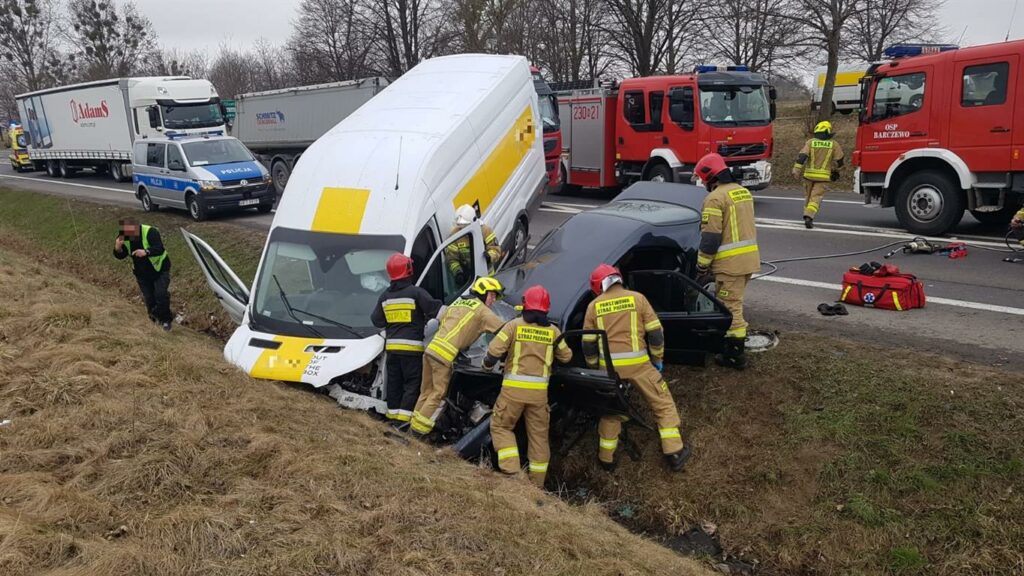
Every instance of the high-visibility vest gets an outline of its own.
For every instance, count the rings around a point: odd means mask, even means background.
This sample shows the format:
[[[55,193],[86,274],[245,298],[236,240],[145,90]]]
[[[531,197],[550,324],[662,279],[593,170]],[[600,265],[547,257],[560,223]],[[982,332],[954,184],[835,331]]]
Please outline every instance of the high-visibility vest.
[[[832,159],[834,151],[834,142],[830,140],[810,139],[808,159],[804,167],[803,175],[806,179],[814,181],[831,181]]]
[[[166,248],[160,256],[150,256],[149,259],[153,267],[157,272],[161,271],[163,264],[167,257]],[[147,225],[141,225],[141,237],[143,249],[148,251],[150,247],[148,236],[151,226]],[[133,251],[131,247],[131,243],[129,239],[125,238],[124,244],[129,254]]]

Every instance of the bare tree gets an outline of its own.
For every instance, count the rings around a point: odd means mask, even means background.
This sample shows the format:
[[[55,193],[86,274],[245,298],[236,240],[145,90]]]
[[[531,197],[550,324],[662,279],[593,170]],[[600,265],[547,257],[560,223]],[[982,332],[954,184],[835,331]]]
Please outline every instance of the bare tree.
[[[674,71],[697,39],[694,35],[685,34],[684,31],[700,18],[704,0],[605,0],[608,21],[605,28],[614,57],[623,63],[633,75],[646,76],[670,69]]]
[[[545,31],[537,63],[547,68],[553,80],[575,80],[595,78],[607,72],[612,63],[608,55],[606,35],[606,13],[603,0],[538,0],[538,11],[542,16],[541,29]]]
[[[209,66],[208,57],[205,51],[190,51],[186,52],[173,48],[155,52],[148,60],[148,65],[142,69],[143,73],[160,76],[187,76],[195,78],[206,78]]]
[[[210,66],[208,73],[208,78],[214,85],[219,95],[223,98],[231,99],[240,94],[253,91],[252,76],[252,63],[250,55],[238,51],[226,45],[221,45],[216,56]]]
[[[88,80],[130,75],[141,69],[145,57],[156,49],[155,36],[150,20],[138,13],[133,2],[124,2],[120,7],[112,0],[72,0],[68,7],[71,27],[70,40],[79,52],[79,58],[85,64],[83,77]]]
[[[58,52],[55,17],[51,0],[0,0],[0,63],[3,67],[3,75],[7,80],[4,84],[15,84],[17,90],[33,91],[52,85],[62,68],[61,62],[65,58]]]
[[[849,46],[849,53],[864,62],[874,62],[882,59],[883,51],[887,46],[900,42],[928,40],[935,40],[943,34],[943,28],[937,25],[937,13],[944,3],[944,0],[864,0],[864,8],[852,17],[848,26]]]
[[[773,70],[784,71],[795,60],[808,56],[808,47],[792,44],[793,39],[799,35],[801,24],[792,17],[796,3],[792,0],[723,0],[708,6],[705,22],[707,46],[710,50],[706,56],[725,59],[732,64],[749,66],[752,71],[769,73]]]
[[[299,15],[294,24],[294,30],[288,44],[299,77],[312,81],[347,80],[366,75],[372,38],[370,33],[369,10],[363,0],[302,0],[299,9]]]
[[[441,0],[368,0],[374,25],[376,69],[388,75],[397,77],[423,60],[438,54],[450,52],[450,42],[457,36],[444,25],[445,12],[439,4]]]

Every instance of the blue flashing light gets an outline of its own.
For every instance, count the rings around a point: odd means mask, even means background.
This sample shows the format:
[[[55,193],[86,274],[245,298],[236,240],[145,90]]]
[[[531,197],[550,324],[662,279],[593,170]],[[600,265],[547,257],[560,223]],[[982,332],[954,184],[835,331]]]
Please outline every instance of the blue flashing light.
[[[927,54],[933,54],[953,50],[957,50],[960,46],[949,44],[896,44],[885,49],[883,53],[886,58],[893,59],[916,56]]]
[[[745,65],[732,65],[728,66],[708,65],[697,65],[694,70],[694,73],[698,74],[703,73],[728,71],[733,72],[749,72],[749,67]]]

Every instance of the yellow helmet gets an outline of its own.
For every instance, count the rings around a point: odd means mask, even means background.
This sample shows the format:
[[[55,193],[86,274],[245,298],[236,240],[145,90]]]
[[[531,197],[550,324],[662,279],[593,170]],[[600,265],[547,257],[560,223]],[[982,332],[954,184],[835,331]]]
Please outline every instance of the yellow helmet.
[[[489,292],[496,292],[499,298],[503,295],[504,287],[498,280],[492,277],[480,277],[472,284],[471,291],[474,293],[481,296],[485,296]]]
[[[832,134],[832,126],[830,121],[821,121],[815,126],[814,133],[827,132],[828,134]]]

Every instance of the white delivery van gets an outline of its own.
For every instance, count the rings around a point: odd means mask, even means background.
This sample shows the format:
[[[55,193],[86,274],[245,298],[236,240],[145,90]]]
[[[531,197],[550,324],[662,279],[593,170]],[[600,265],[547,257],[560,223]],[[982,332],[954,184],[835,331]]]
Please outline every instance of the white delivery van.
[[[866,73],[866,67],[862,68],[846,69],[837,71],[832,101],[832,113],[839,112],[846,115],[859,108],[860,104],[860,80]],[[817,73],[812,102],[812,109],[817,109],[821,104],[826,76],[826,72],[822,70]]]
[[[276,212],[252,289],[237,277],[206,242],[183,229],[186,240],[227,312],[241,324],[225,347],[225,358],[255,377],[328,386],[343,405],[384,411],[383,337],[370,321],[370,313],[389,283],[384,264],[390,254],[401,251],[413,257],[419,283],[438,298],[450,303],[487,269],[479,222],[448,239],[458,205],[476,205],[483,221],[494,228],[506,249],[526,246],[529,210],[539,201],[546,179],[537,98],[527,61],[524,57],[468,54],[431,59],[416,66],[316,141],[299,160]],[[474,260],[467,278],[460,284],[450,272],[444,247],[467,234],[472,238]]]

